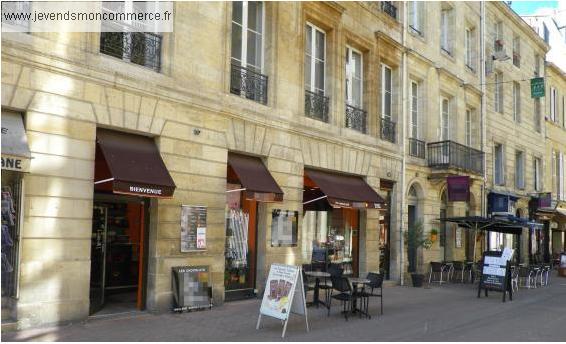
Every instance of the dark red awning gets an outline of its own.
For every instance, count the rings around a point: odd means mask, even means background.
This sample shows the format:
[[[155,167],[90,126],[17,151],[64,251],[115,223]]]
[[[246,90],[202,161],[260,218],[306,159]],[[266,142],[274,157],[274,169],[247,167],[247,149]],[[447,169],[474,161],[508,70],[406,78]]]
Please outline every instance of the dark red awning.
[[[228,164],[233,170],[237,176],[242,187],[245,188],[245,197],[248,199],[254,199],[258,201],[268,202],[279,201],[283,201],[283,192],[269,172],[263,163],[260,158],[229,152],[228,157]]]
[[[325,195],[332,207],[361,208],[382,208],[386,201],[380,196],[364,181],[362,177],[349,175],[337,174],[329,172],[305,168],[304,174],[309,178],[319,187],[321,192]],[[304,203],[307,204],[312,200],[304,199]]]
[[[102,129],[97,129],[97,144],[95,178],[95,185],[100,189],[110,190],[115,193],[158,198],[172,198],[175,188],[175,184],[166,167],[152,138]]]

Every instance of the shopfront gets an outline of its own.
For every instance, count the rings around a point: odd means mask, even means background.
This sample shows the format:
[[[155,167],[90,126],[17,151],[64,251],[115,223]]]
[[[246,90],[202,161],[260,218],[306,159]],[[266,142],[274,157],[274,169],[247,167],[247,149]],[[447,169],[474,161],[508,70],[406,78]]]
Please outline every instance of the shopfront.
[[[344,273],[358,276],[360,269],[360,258],[363,252],[362,247],[364,235],[363,230],[364,215],[365,209],[383,209],[386,201],[378,195],[361,177],[305,168],[304,175],[303,208],[304,213],[303,222],[303,261],[326,265],[330,263],[338,264],[344,269]]]
[[[1,259],[2,321],[17,319],[15,303],[18,296],[18,286],[20,251],[20,239],[23,214],[22,214],[24,179],[24,174],[29,172],[31,155],[28,145],[26,133],[21,114],[2,110],[2,142],[1,171],[1,218],[2,222]]]
[[[226,301],[255,297],[257,290],[258,244],[258,230],[267,230],[264,228],[258,229],[259,218],[267,216],[259,207],[259,203],[283,202],[283,193],[259,157],[255,157],[229,152],[228,157],[226,197],[226,231],[224,285]]]
[[[149,206],[152,198],[172,198],[175,189],[175,185],[162,160],[153,138],[102,129],[98,129],[96,139],[94,197],[91,245],[90,308],[90,314],[115,313],[145,308],[147,277],[147,263],[149,235]]]

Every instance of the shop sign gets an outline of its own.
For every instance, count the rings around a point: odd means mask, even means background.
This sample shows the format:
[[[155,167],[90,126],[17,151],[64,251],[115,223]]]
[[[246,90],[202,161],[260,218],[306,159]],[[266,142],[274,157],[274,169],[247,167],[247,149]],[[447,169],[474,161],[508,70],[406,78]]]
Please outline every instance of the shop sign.
[[[175,305],[173,310],[181,312],[188,310],[212,307],[212,289],[209,285],[209,270],[208,266],[180,266],[172,268],[173,288],[173,293]]]
[[[185,253],[188,252],[206,250],[207,213],[207,207],[203,206],[197,206],[183,205],[181,208],[181,252]]]
[[[8,170],[22,172],[29,172],[30,159],[15,156],[7,155],[2,154],[1,159],[1,166],[2,170]]]
[[[302,276],[300,272],[300,267],[291,265],[277,264],[272,264],[268,276],[261,305],[256,329],[260,328],[261,319],[263,315],[275,318],[284,321],[284,325],[282,334],[282,338],[284,337],[290,313],[293,313],[305,316],[306,326],[308,332],[308,325],[306,305]]]
[[[544,79],[543,77],[539,77],[537,78],[533,78],[529,81],[531,81],[531,98],[540,98],[545,96],[545,86]]]
[[[173,187],[153,185],[143,184],[136,184],[129,182],[114,180],[113,183],[113,192],[120,194],[125,194],[141,196],[147,197],[162,198],[171,198],[174,191]]]
[[[271,247],[293,246],[297,246],[298,238],[297,230],[298,216],[298,211],[289,211],[277,209],[272,210],[271,237]]]

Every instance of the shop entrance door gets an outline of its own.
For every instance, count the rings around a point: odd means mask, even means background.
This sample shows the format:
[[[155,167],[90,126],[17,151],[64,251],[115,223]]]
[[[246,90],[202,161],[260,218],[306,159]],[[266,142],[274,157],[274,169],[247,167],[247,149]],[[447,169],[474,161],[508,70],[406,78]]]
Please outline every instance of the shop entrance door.
[[[90,313],[91,314],[107,314],[124,312],[143,309],[145,296],[146,261],[145,256],[147,240],[146,222],[147,204],[141,198],[106,195],[98,195],[95,199],[93,210],[93,215],[91,245]]]

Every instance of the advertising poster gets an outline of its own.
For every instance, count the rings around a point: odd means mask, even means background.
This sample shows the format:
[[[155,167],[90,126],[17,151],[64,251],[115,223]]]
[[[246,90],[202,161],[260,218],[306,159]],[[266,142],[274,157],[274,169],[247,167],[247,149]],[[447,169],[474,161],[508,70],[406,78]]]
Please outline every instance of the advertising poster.
[[[180,311],[208,307],[212,306],[210,296],[211,296],[209,279],[209,270],[208,266],[180,266],[172,268],[173,286],[173,290],[175,305],[174,311]]]
[[[205,250],[206,248],[206,233],[207,227],[206,223],[207,219],[207,208],[204,206],[195,206],[183,205],[181,211],[181,252],[187,252]]]
[[[295,283],[296,283],[299,271],[298,267],[294,266],[278,264],[272,264],[266,284],[266,288],[264,294],[261,306],[260,313],[272,317],[282,320],[286,320],[290,314],[291,302],[295,289]]]
[[[462,229],[459,227],[457,227],[455,233],[455,245],[457,248],[461,248],[462,246]]]
[[[298,215],[298,211],[288,211],[276,209],[272,212],[271,235],[271,246],[275,247],[288,246],[296,246],[298,241],[297,229]]]

